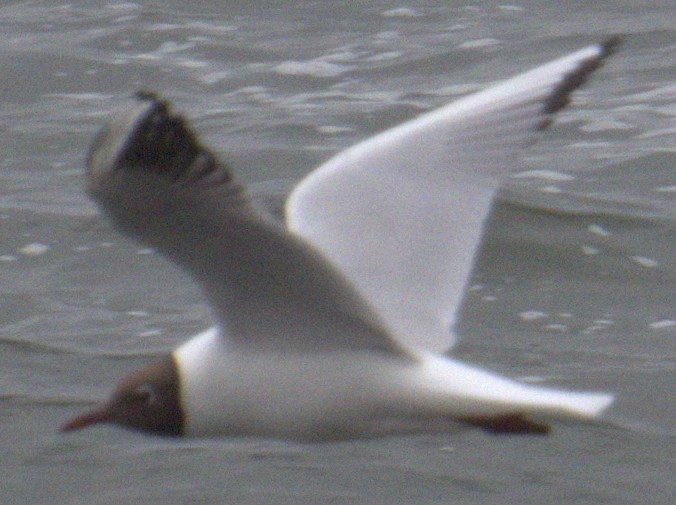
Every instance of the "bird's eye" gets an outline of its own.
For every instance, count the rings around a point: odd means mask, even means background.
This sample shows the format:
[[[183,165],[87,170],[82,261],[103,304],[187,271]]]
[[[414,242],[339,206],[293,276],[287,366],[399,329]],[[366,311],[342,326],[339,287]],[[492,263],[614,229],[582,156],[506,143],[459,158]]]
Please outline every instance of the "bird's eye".
[[[156,393],[152,385],[145,383],[137,387],[134,391],[134,399],[136,402],[150,404],[156,401]]]

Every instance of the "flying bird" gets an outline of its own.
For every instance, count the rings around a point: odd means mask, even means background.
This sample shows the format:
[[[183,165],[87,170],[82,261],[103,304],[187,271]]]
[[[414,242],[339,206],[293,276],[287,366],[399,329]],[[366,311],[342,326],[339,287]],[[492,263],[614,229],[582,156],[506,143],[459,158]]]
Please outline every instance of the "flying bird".
[[[613,402],[613,394],[567,391],[525,384],[452,358],[446,352],[454,342],[452,331],[494,197],[503,179],[519,168],[519,157],[569,102],[571,96],[617,47],[620,38],[614,37],[538,67],[390,129],[341,152],[309,174],[292,191],[285,205],[286,226],[255,208],[245,188],[164,99],[144,91],[128,101],[96,136],[87,159],[87,188],[118,229],[161,253],[192,276],[206,296],[215,324],[161,358],[123,379],[107,401],[62,426],[66,433],[102,422],[155,434],[170,436],[249,436],[315,442],[416,433],[449,432],[467,424],[494,433],[548,433],[552,418],[595,419]]]

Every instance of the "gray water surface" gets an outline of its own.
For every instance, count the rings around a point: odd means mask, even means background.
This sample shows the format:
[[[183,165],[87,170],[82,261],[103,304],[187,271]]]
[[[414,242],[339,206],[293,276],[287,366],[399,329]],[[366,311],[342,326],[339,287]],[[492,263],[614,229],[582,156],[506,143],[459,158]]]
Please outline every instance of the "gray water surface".
[[[286,504],[674,504],[676,325],[676,35],[673,2],[388,2],[247,2],[210,2],[4,2],[0,8],[0,436],[0,503],[5,504]],[[103,426],[66,437],[56,432],[60,424],[84,407],[107,396],[118,379],[211,324],[201,296],[189,279],[155,254],[115,233],[82,190],[84,157],[95,132],[124,98],[139,88],[157,90],[175,102],[201,134],[249,185],[260,204],[277,208],[286,192],[319,162],[352,143],[462,95],[615,33],[626,34],[624,46],[575,98],[575,104],[527,155],[522,173],[508,181],[493,214],[458,327],[460,338],[453,355],[511,376],[561,387],[615,392],[618,400],[608,415],[611,425],[555,424],[551,437],[493,437],[472,429],[445,436],[402,437],[335,444],[301,445],[262,440],[165,441]]]

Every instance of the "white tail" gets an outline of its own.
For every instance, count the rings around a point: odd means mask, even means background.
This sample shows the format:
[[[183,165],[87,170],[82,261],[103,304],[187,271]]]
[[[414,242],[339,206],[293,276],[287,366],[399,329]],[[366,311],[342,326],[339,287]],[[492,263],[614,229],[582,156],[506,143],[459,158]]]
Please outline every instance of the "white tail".
[[[532,397],[525,400],[531,405],[528,409],[533,413],[541,413],[583,419],[592,419],[601,415],[614,401],[614,395],[606,393],[565,391],[553,389],[533,388],[531,391]]]

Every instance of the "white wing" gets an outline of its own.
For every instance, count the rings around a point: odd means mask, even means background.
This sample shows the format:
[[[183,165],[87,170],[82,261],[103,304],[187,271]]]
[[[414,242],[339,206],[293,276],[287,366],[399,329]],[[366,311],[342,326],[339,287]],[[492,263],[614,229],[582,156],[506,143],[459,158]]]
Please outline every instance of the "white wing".
[[[464,292],[482,234],[482,228],[501,180],[518,167],[517,156],[538,131],[549,125],[553,114],[568,104],[570,93],[582,84],[619,42],[617,37],[603,43],[588,47],[450,104],[378,135],[340,153],[305,178],[290,195],[286,209],[288,227],[315,245],[343,271],[381,314],[397,338],[404,344],[436,351],[444,350],[452,341],[451,329]]]

